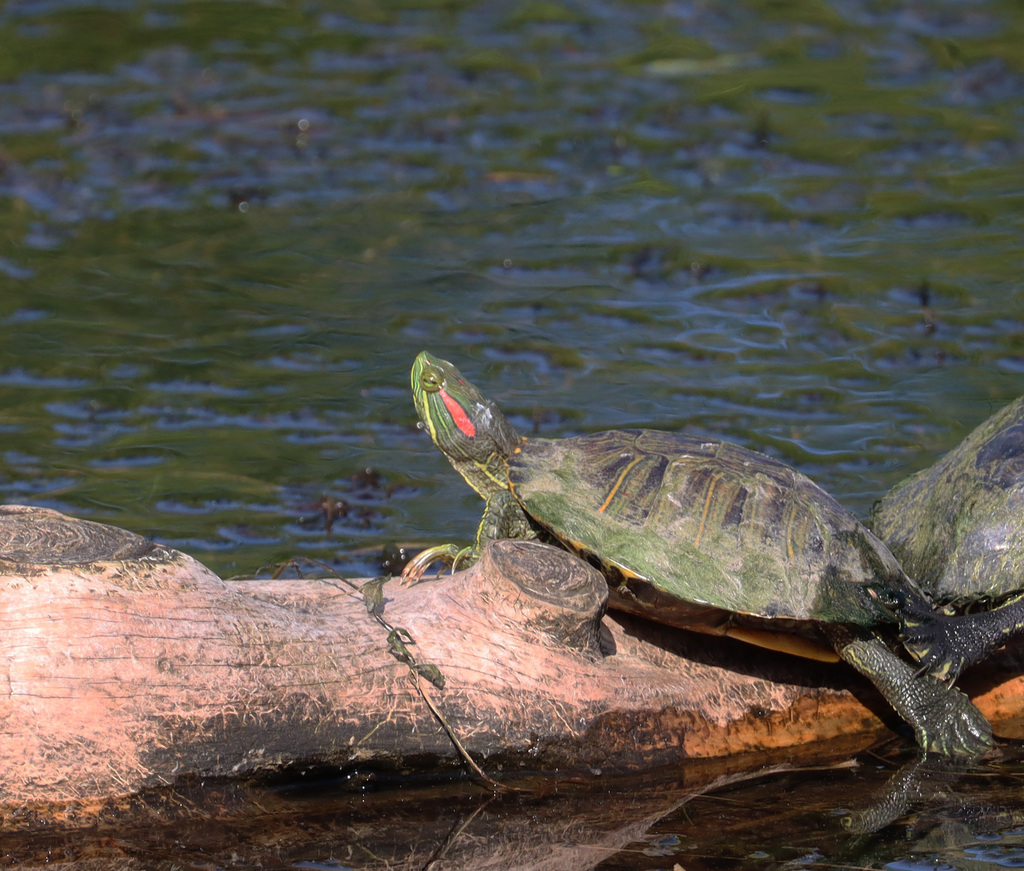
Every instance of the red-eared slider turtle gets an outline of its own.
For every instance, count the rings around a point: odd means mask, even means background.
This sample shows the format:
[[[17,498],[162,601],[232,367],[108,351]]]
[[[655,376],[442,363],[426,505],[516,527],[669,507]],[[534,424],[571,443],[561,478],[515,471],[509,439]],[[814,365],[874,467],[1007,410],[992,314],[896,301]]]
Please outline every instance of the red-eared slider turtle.
[[[871,523],[906,569],[936,601],[953,613],[972,612],[956,620],[920,622],[908,619],[905,629],[907,646],[934,675],[952,680],[967,666],[982,659],[1024,629],[1024,400],[1024,396],[983,422],[957,447],[931,467],[916,474],[896,486],[875,506]]]
[[[928,615],[930,605],[882,543],[813,482],[791,468],[769,457],[717,440],[641,430],[610,432],[560,440],[522,439],[496,405],[480,395],[452,364],[423,352],[412,368],[412,390],[422,424],[455,468],[487,502],[475,543],[463,549],[451,544],[425,550],[410,563],[403,575],[412,582],[439,558],[461,569],[475,561],[488,539],[541,537],[565,545],[604,570],[612,593],[610,605],[664,623],[833,660],[842,658],[871,680],[900,715],[913,726],[921,748],[950,756],[975,757],[991,746],[991,730],[986,720],[961,692],[903,662],[876,633],[898,634],[894,603],[908,603]]]

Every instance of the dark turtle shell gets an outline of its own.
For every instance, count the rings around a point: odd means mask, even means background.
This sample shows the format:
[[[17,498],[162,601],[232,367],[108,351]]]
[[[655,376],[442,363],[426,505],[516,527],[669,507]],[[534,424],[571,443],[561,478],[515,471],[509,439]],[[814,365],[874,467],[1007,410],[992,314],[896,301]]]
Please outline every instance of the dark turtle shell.
[[[885,546],[827,493],[799,472],[766,456],[718,440],[631,429],[558,440],[525,440],[508,461],[512,490],[531,516],[561,541],[586,555],[613,578],[618,574],[637,606],[619,601],[616,606],[682,625],[687,623],[687,611],[713,610],[790,621],[854,624],[867,627],[894,621],[890,612],[881,606],[873,592],[909,583]],[[665,618],[675,603],[679,619]]]
[[[909,574],[938,601],[957,603],[997,600],[1024,587],[1024,396],[984,421],[959,445],[937,463],[900,483],[876,505],[871,518],[874,530],[887,544]]]

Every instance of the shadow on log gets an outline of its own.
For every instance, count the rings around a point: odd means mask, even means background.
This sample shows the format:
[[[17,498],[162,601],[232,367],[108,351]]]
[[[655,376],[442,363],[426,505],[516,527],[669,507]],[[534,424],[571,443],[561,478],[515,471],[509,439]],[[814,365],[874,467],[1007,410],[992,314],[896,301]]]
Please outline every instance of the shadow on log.
[[[0,715],[5,743],[0,758],[0,808],[6,828],[95,817],[118,800],[166,787],[182,791],[201,781],[245,782],[313,770],[358,773],[459,772],[462,760],[432,706],[475,761],[497,780],[519,770],[610,775],[690,760],[733,758],[733,767],[754,769],[775,758],[839,758],[858,752],[902,727],[871,687],[842,666],[815,664],[717,639],[664,629],[624,616],[602,619],[607,588],[598,572],[560,550],[529,542],[497,541],[471,570],[408,588],[385,583],[379,621],[369,609],[363,591],[340,580],[223,581],[188,556],[121,531],[38,508],[0,508]],[[984,685],[962,682],[1001,734],[1020,735],[1024,685],[1017,662],[995,660],[984,666]]]

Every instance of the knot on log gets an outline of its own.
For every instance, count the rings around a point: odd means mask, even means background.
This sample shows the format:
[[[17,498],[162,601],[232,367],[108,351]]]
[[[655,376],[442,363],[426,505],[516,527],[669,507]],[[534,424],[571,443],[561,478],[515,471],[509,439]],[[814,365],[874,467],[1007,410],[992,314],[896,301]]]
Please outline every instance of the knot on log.
[[[530,629],[541,632],[566,647],[599,655],[600,622],[608,600],[608,587],[602,575],[587,563],[563,550],[533,541],[515,540],[500,540],[488,543],[478,563],[482,578],[490,578],[496,584],[510,585],[515,593],[507,603],[508,617]],[[496,601],[491,605],[501,607]]]
[[[99,523],[70,517],[49,509],[26,506],[10,505],[0,507],[0,560],[18,566],[71,566],[118,560],[134,560],[147,557],[160,560],[168,552],[148,539],[125,530]]]

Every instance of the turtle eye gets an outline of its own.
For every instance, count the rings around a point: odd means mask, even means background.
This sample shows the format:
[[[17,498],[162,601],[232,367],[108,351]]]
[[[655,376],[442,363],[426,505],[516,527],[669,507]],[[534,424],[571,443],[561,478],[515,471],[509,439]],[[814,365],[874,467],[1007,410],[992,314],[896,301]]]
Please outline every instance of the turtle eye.
[[[444,377],[440,370],[436,367],[432,366],[428,366],[422,372],[420,376],[420,386],[425,392],[432,393],[436,393],[442,389],[444,382]]]

